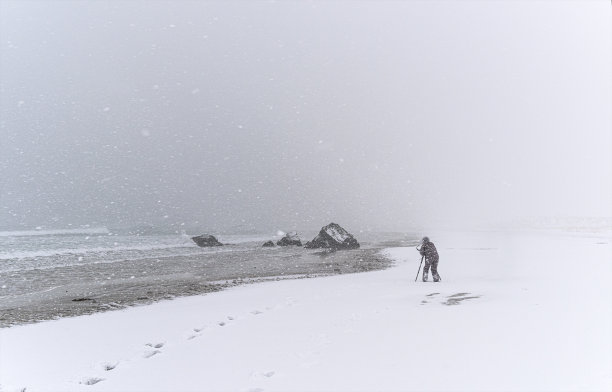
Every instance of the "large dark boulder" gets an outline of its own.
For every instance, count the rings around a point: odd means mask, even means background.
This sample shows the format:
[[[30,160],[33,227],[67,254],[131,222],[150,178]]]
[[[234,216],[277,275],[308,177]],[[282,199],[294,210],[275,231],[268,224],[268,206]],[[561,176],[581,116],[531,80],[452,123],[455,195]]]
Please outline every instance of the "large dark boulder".
[[[360,246],[356,239],[349,233],[339,225],[331,222],[330,224],[322,228],[317,236],[311,241],[306,243],[305,248],[309,248],[313,249],[318,248],[343,249],[355,249],[360,247]]]
[[[282,246],[302,246],[301,240],[300,239],[296,232],[292,232],[288,233],[282,238],[277,242],[277,245]]]
[[[261,246],[264,247],[274,247],[275,245],[273,241],[270,240],[266,242]]]
[[[205,234],[203,235],[196,236],[191,238],[198,246],[203,247],[207,247],[222,246],[223,244],[218,241],[214,236]]]

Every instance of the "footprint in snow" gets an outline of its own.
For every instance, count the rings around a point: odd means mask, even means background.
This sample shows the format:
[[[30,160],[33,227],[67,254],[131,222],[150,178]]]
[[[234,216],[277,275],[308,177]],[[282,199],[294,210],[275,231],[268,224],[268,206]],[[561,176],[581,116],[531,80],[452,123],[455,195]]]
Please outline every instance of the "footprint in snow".
[[[258,315],[264,313],[258,310],[254,310],[254,311],[249,312],[254,315]]]
[[[421,301],[420,305],[424,305],[429,303],[428,299],[433,299],[434,296],[441,294],[437,292],[433,292],[435,293],[431,293],[424,296],[426,297],[425,299]]]
[[[96,384],[101,381],[102,381],[105,379],[94,377],[83,380],[79,383],[85,385],[92,385]]]
[[[116,363],[106,363],[102,364],[102,369],[105,371],[110,371],[114,369],[115,369],[118,364],[118,363],[114,362]]]
[[[452,298],[465,296],[470,294],[471,293],[463,292],[459,292],[461,293],[457,293],[449,296],[446,298]]]
[[[269,371],[267,372],[256,372],[252,373],[252,377],[255,378],[263,378],[261,377],[269,378],[273,377],[276,373],[275,371]]]
[[[202,331],[208,327],[206,326],[200,326],[202,327],[193,328],[193,332],[196,332],[187,337],[187,340],[191,340],[202,335]]]
[[[144,358],[150,358],[158,354],[162,353],[163,352],[159,350],[156,350],[148,352],[143,355]]]
[[[165,343],[163,342],[159,342],[161,343],[148,343],[144,346],[146,346],[158,349],[163,347]]]
[[[296,302],[296,300],[292,297],[286,297],[285,301],[285,305],[289,306],[293,306]]]
[[[217,323],[220,326],[224,326],[228,324],[224,321],[221,321]],[[232,316],[227,316],[227,320],[229,321],[233,321],[236,319]]]
[[[441,303],[448,306],[456,305],[459,305],[462,301],[480,298],[482,296],[478,295],[474,295],[470,296],[470,293],[458,293],[447,297],[447,300],[444,302]]]

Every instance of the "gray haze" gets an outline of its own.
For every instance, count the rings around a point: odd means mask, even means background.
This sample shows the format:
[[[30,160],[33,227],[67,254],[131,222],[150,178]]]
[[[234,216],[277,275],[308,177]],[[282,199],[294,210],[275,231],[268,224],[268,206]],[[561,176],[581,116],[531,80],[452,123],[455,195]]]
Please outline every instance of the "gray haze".
[[[33,227],[63,228],[72,225],[132,226],[141,224],[194,226],[219,230],[316,228],[335,220],[350,229],[390,230],[512,220],[529,216],[612,216],[611,53],[610,1],[509,2],[287,2],[1,1],[0,6],[1,83],[0,174],[0,228]]]

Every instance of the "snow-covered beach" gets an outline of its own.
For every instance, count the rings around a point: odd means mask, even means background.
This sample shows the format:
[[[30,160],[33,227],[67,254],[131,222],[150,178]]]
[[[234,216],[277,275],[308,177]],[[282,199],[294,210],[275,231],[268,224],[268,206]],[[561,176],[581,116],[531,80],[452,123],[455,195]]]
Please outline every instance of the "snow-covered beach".
[[[365,391],[601,391],[612,392],[612,4],[611,0],[573,1],[392,1],[116,1],[0,0],[0,392]],[[415,280],[422,251],[432,268],[429,282]]]
[[[396,261],[395,267],[380,271],[240,286],[214,294],[182,298],[139,307],[0,330],[0,391],[225,391],[382,390],[542,391],[609,390],[612,386],[612,296],[612,242],[609,230],[596,233],[532,232],[442,232],[430,234],[440,253],[441,283],[414,281],[420,258],[414,248],[394,248],[383,251]]]

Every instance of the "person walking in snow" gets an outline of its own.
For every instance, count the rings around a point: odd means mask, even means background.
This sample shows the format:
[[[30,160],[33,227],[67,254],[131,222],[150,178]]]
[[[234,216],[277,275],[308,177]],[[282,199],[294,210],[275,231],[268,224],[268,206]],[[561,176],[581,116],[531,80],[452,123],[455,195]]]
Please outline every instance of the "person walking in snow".
[[[421,249],[417,248],[421,255],[425,257],[425,267],[424,267],[422,280],[425,282],[428,280],[428,273],[431,266],[432,275],[435,283],[441,280],[440,276],[438,273],[437,268],[439,260],[439,256],[434,243],[430,241],[428,237],[423,237],[420,248]]]

